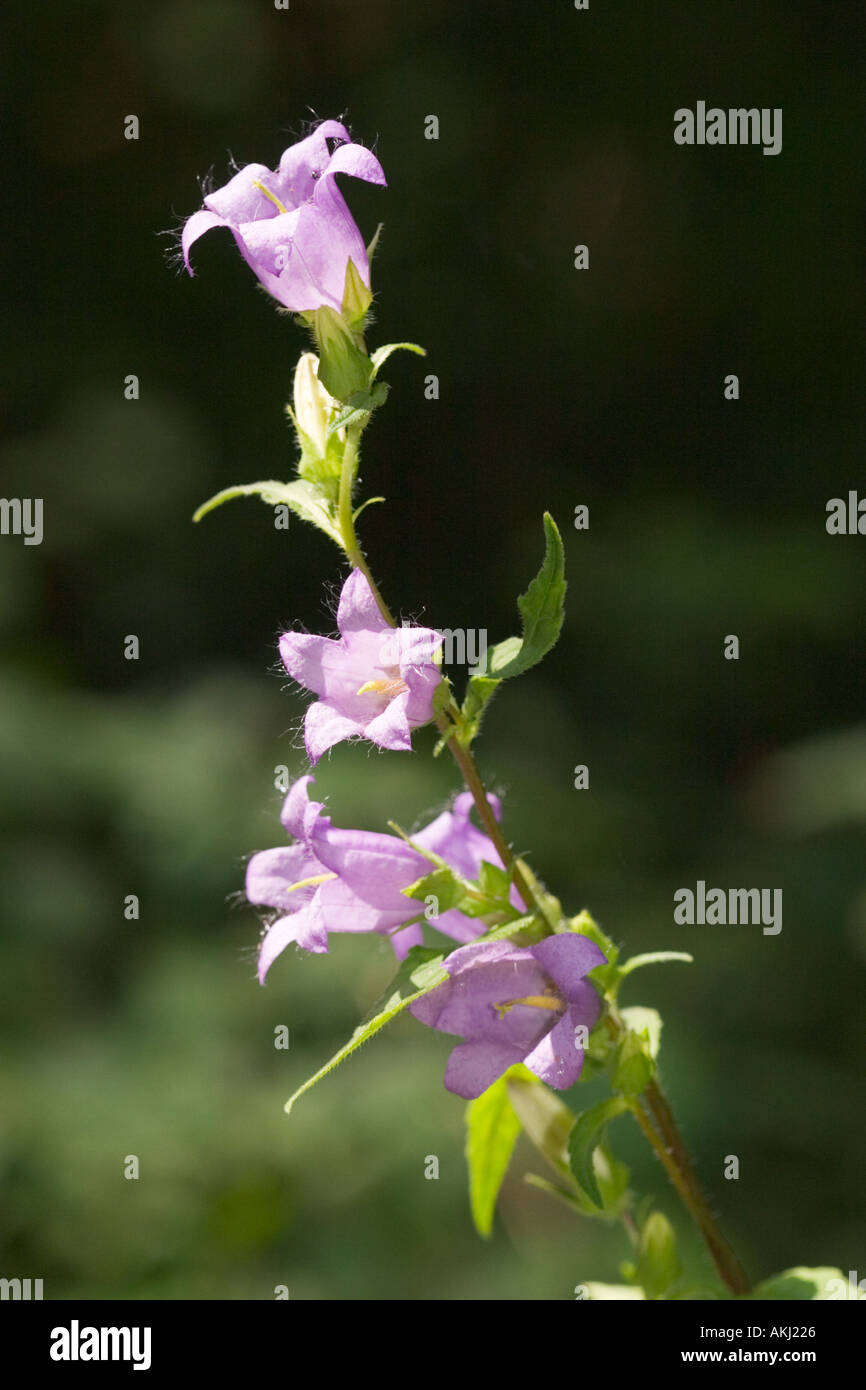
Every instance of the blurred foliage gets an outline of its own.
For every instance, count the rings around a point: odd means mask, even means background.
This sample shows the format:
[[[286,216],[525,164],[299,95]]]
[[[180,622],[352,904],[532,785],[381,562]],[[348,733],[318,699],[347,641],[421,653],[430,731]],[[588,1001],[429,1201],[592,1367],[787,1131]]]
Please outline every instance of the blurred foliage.
[[[364,514],[363,538],[387,596],[407,616],[509,636],[517,593],[537,564],[539,514],[549,507],[566,537],[570,608],[556,652],[492,704],[479,754],[491,784],[506,794],[506,831],[572,911],[587,905],[627,950],[692,949],[697,965],[642,974],[623,1002],[654,1004],[666,1018],[661,1072],[726,1227],[754,1277],[802,1264],[864,1269],[862,992],[866,962],[862,698],[864,540],[824,534],[825,501],[857,485],[856,359],[862,320],[851,143],[863,117],[850,31],[815,3],[573,7],[294,0],[288,13],[231,0],[158,0],[144,8],[86,0],[75,6],[6,7],[0,88],[14,180],[3,227],[2,494],[45,498],[43,546],[0,540],[0,801],[4,932],[0,949],[2,1273],[44,1278],[47,1297],[270,1298],[281,1283],[297,1298],[567,1298],[587,1278],[617,1283],[626,1246],[614,1233],[574,1220],[520,1178],[533,1159],[521,1140],[491,1243],[473,1235],[466,1196],[461,1104],[440,1086],[449,1043],[403,1017],[285,1117],[282,1102],[348,1035],[390,974],[391,952],[383,942],[338,939],[329,959],[285,955],[262,991],[254,981],[256,917],[235,901],[247,852],[280,842],[274,767],[305,768],[296,734],[304,705],[279,676],[274,638],[291,621],[328,631],[340,564],[316,533],[275,531],[263,506],[238,503],[191,527],[193,507],[227,483],[290,473],[291,443],[282,409],[303,336],[257,292],[228,235],[202,242],[194,281],[166,265],[172,230],[199,205],[198,176],[224,181],[229,156],[272,164],[306,118],[346,112],[359,140],[376,143],[390,189],[350,189],[364,231],[382,219],[374,342],[415,338],[430,357],[389,362],[392,397],[367,438],[362,481],[389,502]],[[425,732],[413,757],[339,748],[317,777],[337,824],[416,823],[457,785]],[[674,147],[673,109],[699,98],[784,108],[784,153]],[[784,888],[784,929],[673,927],[672,893],[695,882]],[[639,1138],[622,1125],[623,1155],[683,1232],[676,1205]],[[706,1261],[685,1233],[682,1259],[697,1278]],[[722,377],[739,372],[741,401],[723,401]],[[440,375],[441,400],[423,400],[423,372]],[[576,242],[591,246],[590,272],[571,269]],[[590,531],[569,529],[576,504],[590,506]],[[572,790],[574,764],[589,764],[590,791]],[[728,632],[740,635],[740,662],[721,660]],[[123,140],[125,114],[140,115],[141,140]],[[123,660],[125,634],[141,637],[140,661]],[[122,399],[126,374],[140,376],[141,400]],[[740,1155],[740,1181],[721,1178],[728,1153]],[[141,920],[123,919],[128,893],[140,895]],[[425,1155],[439,1155],[440,1181],[424,1180]],[[429,112],[440,116],[440,141],[422,138]],[[272,1046],[277,1025],[290,1027],[289,1051]],[[134,1152],[141,1180],[122,1177]]]

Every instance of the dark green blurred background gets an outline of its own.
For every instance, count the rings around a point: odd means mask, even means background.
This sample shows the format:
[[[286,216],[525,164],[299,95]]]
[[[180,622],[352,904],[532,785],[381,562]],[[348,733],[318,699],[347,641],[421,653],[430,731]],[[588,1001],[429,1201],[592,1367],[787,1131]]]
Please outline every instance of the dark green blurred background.
[[[586,906],[628,950],[693,949],[697,964],[637,975],[625,998],[664,1012],[663,1077],[725,1225],[755,1278],[798,1262],[866,1271],[863,1212],[866,727],[862,722],[865,539],[825,534],[826,500],[865,485],[856,394],[861,366],[862,83],[853,5],[709,2],[468,4],[463,0],[292,0],[290,12],[236,0],[156,0],[149,5],[81,3],[7,7],[2,73],[5,157],[2,495],[45,498],[45,543],[0,538],[2,842],[2,1275],[44,1278],[46,1297],[268,1298],[284,1283],[294,1298],[569,1298],[581,1279],[614,1279],[627,1249],[618,1231],[573,1220],[521,1180],[538,1163],[521,1147],[490,1245],[472,1234],[465,1195],[461,1103],[440,1085],[450,1041],[402,1019],[285,1117],[284,1098],[345,1039],[391,972],[386,943],[337,938],[330,958],[285,954],[261,990],[253,977],[258,920],[235,900],[247,852],[281,842],[274,767],[306,768],[296,735],[304,704],[277,671],[275,637],[291,621],[328,631],[339,556],[317,532],[277,532],[260,503],[235,503],[192,528],[194,506],[225,484],[291,474],[293,445],[282,411],[303,334],[259,292],[227,233],[199,244],[194,281],[167,264],[165,236],[200,205],[199,177],[225,181],[229,157],[273,165],[307,119],[341,114],[382,159],[390,188],[344,188],[366,235],[383,219],[372,343],[415,338],[430,356],[389,362],[392,398],[368,434],[362,483],[389,500],[363,517],[363,542],[391,603],[438,626],[486,628],[492,643],[513,631],[515,598],[541,558],[540,512],[549,507],[564,527],[571,585],[567,624],[556,652],[494,703],[478,753],[489,782],[506,794],[506,832],[573,911]],[[426,731],[410,757],[341,746],[317,777],[338,825],[416,824],[458,785]],[[673,892],[696,882],[784,889],[784,930],[673,926]],[[673,110],[696,103],[784,108],[784,149],[675,147]],[[618,1139],[636,1177],[683,1226],[660,1172],[623,1123]],[[590,765],[590,791],[572,790],[574,764]],[[590,245],[590,271],[572,269],[574,244]],[[741,400],[722,399],[726,373],[740,374]],[[722,660],[727,633],[740,635],[740,662]],[[740,1156],[740,1181],[723,1181],[724,1155]],[[441,399],[424,401],[424,373],[440,376]],[[577,503],[591,507],[588,533],[570,525]],[[122,659],[127,633],[140,635],[140,661]],[[141,400],[123,400],[126,374],[140,376]],[[123,920],[128,893],[141,896],[141,920]],[[275,1025],[291,1028],[290,1051],[273,1049]],[[139,1155],[140,1181],[123,1179],[125,1155]],[[128,113],[140,116],[139,142],[122,138]],[[425,115],[439,115],[439,142],[424,140]],[[440,1181],[423,1178],[428,1154],[440,1157]],[[689,1236],[689,1269],[707,1269]]]

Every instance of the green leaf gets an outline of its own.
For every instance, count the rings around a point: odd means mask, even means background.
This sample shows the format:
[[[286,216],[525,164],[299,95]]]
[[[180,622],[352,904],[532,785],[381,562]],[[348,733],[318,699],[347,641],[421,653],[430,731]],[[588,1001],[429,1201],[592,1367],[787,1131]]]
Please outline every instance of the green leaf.
[[[564,574],[564,553],[560,534],[551,514],[545,513],[543,519],[545,534],[545,554],[541,568],[525,593],[518,598],[518,606],[522,620],[522,636],[507,639],[487,650],[484,668],[478,671],[477,676],[499,680],[520,675],[541,660],[557,641],[563,622],[566,585]]]
[[[377,248],[380,237],[384,224],[380,222],[377,226],[376,230],[370,242],[366,248],[367,259],[371,263]]]
[[[319,349],[318,380],[337,401],[346,402],[355,394],[366,391],[370,384],[373,370],[371,360],[359,345],[362,341],[353,331],[342,315],[327,304],[312,311],[312,327]]]
[[[842,1301],[853,1300],[866,1301],[866,1291],[860,1292],[857,1287],[841,1270],[830,1267],[795,1267],[771,1277],[755,1286],[747,1298],[755,1301],[776,1300]]]
[[[571,1177],[567,1155],[568,1136],[574,1122],[574,1113],[523,1066],[510,1068],[505,1077],[510,1101],[532,1143],[560,1177],[570,1181]]]
[[[365,500],[353,513],[353,521],[356,521],[366,508],[371,505],[380,503],[384,503],[386,499],[383,497],[373,497]]]
[[[653,1076],[655,1069],[653,1061],[649,1053],[649,1044],[636,1033],[628,1030],[619,1046],[615,1070],[612,1082],[614,1089],[631,1096],[637,1096],[646,1088]]]
[[[495,865],[486,861],[482,861],[478,878],[479,885],[482,891],[492,898],[508,901],[513,874],[501,866]]]
[[[224,503],[237,497],[258,496],[269,506],[286,505],[296,514],[316,526],[342,547],[342,538],[331,511],[328,501],[314,484],[303,478],[287,483],[271,480],[244,485],[237,485],[224,489],[199,507],[192,518],[196,523],[210,512]]]
[[[467,1131],[466,1154],[470,1177],[470,1204],[475,1227],[481,1236],[487,1238],[491,1234],[496,1201],[521,1129],[521,1123],[509,1100],[506,1080],[504,1075],[467,1107],[466,1116]]]
[[[643,1288],[647,1299],[658,1299],[665,1293],[680,1275],[681,1268],[676,1249],[676,1237],[670,1222],[661,1212],[656,1211],[651,1214],[643,1225],[639,1241],[636,1274],[636,1282]]]
[[[607,1144],[603,1140],[595,1149],[593,1156],[593,1171],[603,1203],[603,1215],[613,1220],[618,1220],[623,1210],[628,1204],[628,1187],[630,1175],[628,1166],[615,1158]],[[589,1210],[591,1214],[598,1215],[591,1204]]]
[[[347,263],[344,292],[341,308],[343,316],[352,327],[356,327],[362,323],[372,302],[372,292],[363,279],[350,256]]]
[[[555,1183],[532,1173],[526,1173],[523,1180],[529,1185],[548,1194],[568,1206],[570,1210],[586,1215],[585,1200],[574,1190],[568,1190]]]
[[[645,1039],[649,1055],[653,1060],[657,1059],[660,1047],[662,1027],[662,1020],[660,1014],[654,1009],[642,1006],[632,1006],[620,1010],[620,1016],[631,1032],[637,1034]]]
[[[500,680],[471,674],[461,710],[463,725],[459,734],[459,742],[464,746],[468,747],[479,732],[483,714],[487,705],[500,685]]]
[[[694,959],[690,954],[676,951],[658,951],[638,955],[631,958],[622,964],[619,970],[620,976],[624,977],[636,970],[649,965],[678,961],[688,963],[693,963]]]
[[[542,918],[534,913],[518,917],[513,920],[493,928],[477,939],[484,942],[503,939],[515,939],[515,944],[522,946],[535,944],[550,933]]]
[[[342,428],[349,427],[365,420],[376,409],[385,403],[390,389],[387,383],[377,382],[368,389],[356,392],[346,401],[344,408],[335,415],[328,427],[327,433],[330,438]]]
[[[457,906],[463,897],[465,889],[462,880],[446,865],[435,869],[401,890],[404,895],[414,900],[423,902],[430,896],[437,898],[439,914],[445,912]]]
[[[330,1061],[296,1091],[286,1103],[285,1109],[288,1114],[298,1099],[338,1066],[411,1003],[429,993],[449,977],[442,967],[444,953],[433,949],[417,946],[411,948],[390,986],[366,1020],[357,1028],[348,1042],[332,1057]]]
[[[568,1139],[568,1154],[571,1172],[581,1188],[592,1200],[598,1208],[603,1208],[604,1200],[595,1176],[593,1154],[608,1123],[630,1108],[629,1101],[623,1096],[616,1096],[606,1099],[579,1116]]]
[[[399,350],[407,350],[422,356],[426,356],[426,349],[416,344],[408,342],[398,342],[381,346],[370,355],[373,366],[373,380],[376,377],[380,368],[392,353]]]

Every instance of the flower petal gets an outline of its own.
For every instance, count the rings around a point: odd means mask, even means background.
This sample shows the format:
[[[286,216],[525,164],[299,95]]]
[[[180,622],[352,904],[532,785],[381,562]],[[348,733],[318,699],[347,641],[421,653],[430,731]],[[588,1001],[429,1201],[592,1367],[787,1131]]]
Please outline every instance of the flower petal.
[[[356,679],[363,685],[362,676],[367,674],[362,670],[354,671],[347,685],[345,681],[346,651],[342,642],[313,634],[286,632],[279,639],[280,656],[289,675],[302,686],[323,698],[332,692],[335,682],[346,685],[347,691]],[[353,690],[360,688],[356,683]]]
[[[378,632],[390,631],[390,627],[382,615],[367,579],[361,570],[354,568],[342,586],[337,615],[338,628],[342,635],[360,630]]]
[[[183,228],[181,239],[182,253],[186,267],[190,275],[194,275],[189,258],[189,252],[192,245],[206,232],[214,227],[227,225],[219,215],[205,208],[193,214],[186,221]]]
[[[366,902],[377,908],[392,910],[405,906],[407,919],[421,910],[421,905],[403,896],[401,890],[423,875],[429,866],[426,860],[403,841],[394,836],[367,831],[334,830],[316,842],[316,853],[326,867],[337,874],[344,884]]]
[[[445,966],[451,978],[410,1008],[416,1018],[430,1027],[468,1039],[483,1038],[522,1048],[522,1054],[534,1047],[542,1029],[549,1024],[554,1014],[520,1004],[503,1011],[496,1008],[518,998],[543,994],[545,982],[543,973],[528,951],[502,941],[461,947],[446,959]]]
[[[221,188],[205,196],[204,206],[232,226],[237,227],[242,223],[275,216],[279,209],[255,184],[260,183],[268,188],[272,173],[264,164],[252,163],[243,167]]]
[[[391,699],[381,713],[367,723],[363,730],[365,738],[382,748],[391,751],[411,751],[411,730],[407,715],[408,693],[405,692]]]
[[[606,963],[606,958],[597,945],[587,937],[574,933],[567,932],[547,937],[529,949],[566,998],[571,1001],[585,998],[585,989],[593,987],[584,985],[584,976],[595,967]]]
[[[423,944],[423,931],[420,923],[416,923],[394,933],[389,937],[398,961],[404,960],[410,949],[414,946]]]
[[[405,704],[407,722],[410,728],[420,727],[433,719],[433,700],[434,694],[441,681],[441,672],[434,664],[419,668],[403,668],[400,673],[408,689]]]
[[[299,840],[308,841],[314,833],[322,833],[330,827],[330,818],[323,815],[324,803],[309,800],[309,788],[315,779],[310,775],[299,777],[291,786],[284,801],[280,816],[281,822],[287,833]]]
[[[292,254],[294,236],[299,216],[298,209],[280,214],[278,209],[275,216],[241,223],[235,230],[235,235],[248,263],[257,275],[266,272],[273,277],[279,277],[288,264]]]
[[[292,890],[292,885],[322,872],[321,866],[305,845],[296,844],[261,851],[252,857],[247,866],[245,887],[246,897],[251,904],[291,911],[300,909],[314,894],[314,887]]]
[[[346,716],[327,702],[317,701],[308,708],[305,717],[305,743],[307,754],[311,763],[315,764],[327,750],[342,740],[364,734],[364,728],[356,721]]]
[[[342,933],[355,933],[372,932],[383,934],[400,927],[411,917],[417,915],[420,906],[405,898],[395,904],[373,904],[363,899],[346,883],[338,879],[333,879],[321,885],[320,904],[324,920],[328,930]]]
[[[457,796],[452,810],[444,812],[413,837],[421,847],[439,855],[468,880],[478,876],[482,859],[497,866],[502,862],[491,840],[470,821],[469,812],[474,803],[471,793],[466,792]],[[488,799],[499,819],[501,808],[498,799],[490,795]]]
[[[307,907],[291,915],[278,919],[268,930],[260,946],[257,970],[259,981],[263,985],[269,968],[278,955],[293,941],[303,948],[313,953],[328,953],[327,933],[317,909],[315,897]]]
[[[345,126],[334,120],[325,120],[303,139],[288,147],[282,154],[278,168],[269,186],[287,208],[295,208],[312,197],[315,190],[316,181],[329,164],[332,158],[327,141],[335,139],[348,143],[350,138]]]
[[[364,283],[369,285],[369,265],[364,241],[337,185],[335,175],[341,171],[374,183],[385,184],[385,178],[378,161],[360,145],[343,145],[335,152],[327,168],[317,181],[313,197],[301,206],[290,261],[280,277],[282,302],[299,311],[315,309],[325,304],[341,311],[348,262],[350,257]]]
[[[461,944],[466,944],[473,941],[485,932],[486,928],[484,923],[478,919],[472,919],[456,909],[450,909],[431,921],[431,926]]]
[[[465,1099],[476,1099],[512,1066],[523,1059],[519,1049],[505,1045],[484,1041],[460,1044],[452,1050],[446,1068],[444,1082],[447,1089]]]
[[[524,1059],[524,1063],[530,1071],[555,1089],[564,1090],[577,1080],[583,1067],[584,1057],[583,1049],[575,1045],[575,1029],[580,1020],[575,1021],[570,1009],[539,1042],[536,1046]]]

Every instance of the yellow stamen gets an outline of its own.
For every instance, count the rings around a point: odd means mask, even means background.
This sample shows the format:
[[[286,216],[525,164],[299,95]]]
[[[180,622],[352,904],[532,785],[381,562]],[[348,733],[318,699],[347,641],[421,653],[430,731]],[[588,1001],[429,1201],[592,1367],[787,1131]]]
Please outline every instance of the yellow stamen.
[[[253,180],[253,186],[257,189],[276,206],[281,213],[287,213],[288,210],[273,192],[266,188],[262,182],[258,180]]]
[[[336,879],[339,876],[333,872],[328,872],[320,875],[311,877],[297,882],[289,886],[285,891],[290,892],[300,889],[312,886],[316,886],[330,880]]]
[[[552,995],[543,995],[539,996],[530,996],[518,998],[505,1003],[493,1004],[498,1013],[501,1020],[507,1012],[516,1005],[520,1004],[536,1008],[546,1009],[555,1012],[564,1012],[566,1002]]]
[[[404,682],[398,678],[383,680],[371,680],[360,687],[356,694],[360,695],[368,693],[383,693],[392,697],[404,692],[407,688]]]

